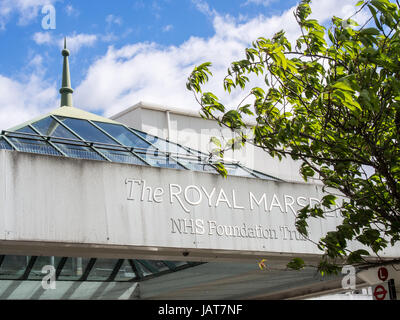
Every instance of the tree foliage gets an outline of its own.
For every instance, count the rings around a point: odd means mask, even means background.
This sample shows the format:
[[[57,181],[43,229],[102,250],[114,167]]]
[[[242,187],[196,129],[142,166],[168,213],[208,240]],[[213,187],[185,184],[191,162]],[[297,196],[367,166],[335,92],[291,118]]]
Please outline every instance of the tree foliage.
[[[294,43],[290,43],[282,30],[269,39],[260,36],[245,52],[245,58],[232,63],[223,82],[225,91],[229,94],[234,90],[242,90],[245,97],[238,106],[225,106],[212,92],[203,92],[202,88],[212,74],[210,70],[211,64],[205,63],[197,67],[188,78],[187,88],[192,91],[201,107],[203,117],[213,119],[237,132],[240,143],[252,143],[277,158],[288,157],[302,162],[300,173],[305,180],[312,178],[321,180],[325,189],[335,190],[346,199],[340,204],[334,193],[325,195],[321,205],[303,207],[298,214],[295,226],[304,236],[308,235],[308,217],[323,217],[323,206],[329,208],[338,205],[343,217],[343,223],[319,241],[318,247],[325,252],[320,265],[321,271],[332,271],[332,261],[336,259],[347,259],[347,263],[360,263],[369,252],[362,250],[348,252],[348,241],[356,240],[377,254],[389,245],[395,246],[400,239],[400,76],[400,5],[386,0],[358,1],[356,12],[368,12],[370,18],[361,26],[349,16],[344,19],[333,17],[330,26],[326,27],[310,17],[310,0],[302,0],[294,13],[302,35]],[[253,118],[256,122],[250,135],[245,134],[245,118]],[[263,87],[252,87],[250,78],[255,76],[263,81]],[[296,268],[302,268],[302,261],[295,260],[290,263]]]

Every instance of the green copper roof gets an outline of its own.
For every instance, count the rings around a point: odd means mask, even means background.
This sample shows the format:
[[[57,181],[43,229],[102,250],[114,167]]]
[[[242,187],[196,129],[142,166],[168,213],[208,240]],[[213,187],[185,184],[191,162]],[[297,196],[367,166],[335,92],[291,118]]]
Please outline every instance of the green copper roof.
[[[97,121],[116,124],[121,124],[115,121],[83,110],[78,108],[72,107],[67,107],[63,106],[53,110],[45,115],[42,115],[33,119],[16,126],[8,129],[7,131],[16,131],[30,124],[34,123],[51,115],[67,117],[86,120]]]

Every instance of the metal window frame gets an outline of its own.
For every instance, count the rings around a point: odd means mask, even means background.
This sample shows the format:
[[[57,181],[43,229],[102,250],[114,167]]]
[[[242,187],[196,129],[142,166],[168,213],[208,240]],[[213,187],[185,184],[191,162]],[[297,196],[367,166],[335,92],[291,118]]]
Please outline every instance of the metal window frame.
[[[165,155],[167,158],[169,157],[174,160],[174,161],[185,169],[187,170],[191,170],[189,168],[179,162],[175,157],[171,156],[171,153],[167,152],[161,150],[157,147],[151,142],[134,131],[136,130],[141,132],[147,135],[150,135],[140,130],[134,129],[122,124],[122,126],[123,126],[136,136],[138,137],[149,144],[156,149],[156,151],[160,152],[160,153]],[[152,136],[158,139],[160,139],[160,138],[156,136]]]
[[[136,276],[136,277],[139,281],[144,279],[144,277],[143,273],[139,267],[137,266],[137,262],[133,259],[128,259],[130,266],[131,264],[132,269]]]
[[[38,257],[39,256],[31,256],[23,274],[22,275],[18,280],[27,280],[29,276],[31,271],[32,271],[34,264],[35,264]]]
[[[56,271],[56,275],[55,273],[56,280],[58,280],[61,273],[67,261],[68,257],[62,257],[57,266]]]
[[[252,175],[253,177],[258,178],[254,173],[250,171],[251,170],[245,167],[240,165],[241,164],[236,164],[237,166],[241,168],[245,171]]]
[[[42,137],[44,141],[48,143],[59,152],[63,155],[63,156],[68,157],[68,155],[62,151],[59,147],[54,144],[53,143],[50,139],[45,137],[34,127],[30,124],[28,124],[29,129],[30,128],[40,136]]]
[[[0,255],[0,268],[1,270],[1,266],[5,258],[5,255]]]
[[[79,279],[78,281],[87,281],[87,279],[97,260],[97,258],[90,258],[90,259],[86,266],[85,270],[82,275]]]
[[[161,272],[157,268],[153,266],[145,260],[140,260],[142,259],[136,261],[139,263],[149,271],[153,274]]]
[[[19,148],[17,148],[15,144],[10,140],[8,138],[4,133],[3,135],[3,130],[1,136],[7,143],[8,143],[12,146],[11,147],[15,149],[16,151],[20,151]]]
[[[25,133],[11,132],[5,131],[7,135],[2,136],[5,138],[7,137],[6,141],[10,143],[12,143],[12,147],[13,147],[17,150],[15,151],[33,153],[39,154],[50,155],[58,156],[63,155],[58,149],[51,144],[45,139],[42,138],[35,134]],[[10,138],[15,139],[20,139],[25,140],[36,141],[44,143],[47,148],[48,146],[50,150],[52,148],[55,150],[55,154],[54,154],[35,152],[24,151],[23,149],[17,148],[16,144],[11,141]],[[42,145],[37,145],[43,147],[45,147]]]
[[[87,144],[87,141],[84,139],[77,133],[72,129],[70,128],[54,115],[50,115],[50,117],[52,117],[54,119],[61,125],[65,128],[67,129],[82,141]],[[89,143],[87,146],[93,150],[106,160],[110,162],[112,162],[112,160],[108,158],[108,157],[98,150],[96,149],[94,145]],[[74,119],[75,118],[65,117],[64,118]]]
[[[171,141],[168,139],[161,138],[161,137],[149,134],[143,131],[138,129],[133,129],[132,127],[132,129],[140,132],[147,135],[147,136],[151,136],[158,139],[158,140],[162,140],[166,142],[168,144],[172,144],[176,145],[181,148],[187,151],[191,154],[195,155],[194,152],[192,152],[191,148],[187,147],[175,142]],[[173,154],[175,154],[176,153],[171,152],[167,152],[163,151],[163,152]],[[178,152],[176,154],[179,155],[184,155]],[[142,139],[145,139],[146,141],[148,140],[142,137]],[[197,149],[196,152],[198,152]],[[137,132],[136,134],[138,135]],[[149,140],[148,142],[150,143]]]
[[[96,122],[101,122],[87,119],[78,119],[76,120],[86,121],[93,127],[98,130],[110,139],[116,143],[116,145],[101,142],[87,141],[55,115],[50,115],[49,117],[78,139],[48,136],[42,134],[31,124],[25,126],[29,128],[36,134],[30,133],[9,131],[5,130],[1,131],[0,137],[4,139],[15,151],[22,151],[11,141],[9,135],[13,138],[42,141],[52,148],[61,155],[65,157],[71,158],[68,154],[61,149],[57,144],[62,144],[79,146],[88,148],[99,155],[103,159],[110,162],[117,162],[110,159],[101,149],[126,152],[132,155],[140,161],[139,165],[143,164],[153,166],[150,162],[146,160],[142,154],[146,154],[149,149],[143,148],[138,148],[127,146],[122,143],[104,129],[99,126]],[[208,165],[216,171],[194,170],[195,171],[218,174],[218,170],[210,157],[202,151],[196,150],[154,135],[151,135],[141,130],[131,128],[123,124],[115,124],[121,126],[136,137],[146,143],[154,149],[154,156],[157,157],[160,153],[167,161],[171,160],[179,166],[177,169],[184,169],[192,171],[189,165],[182,163],[179,159],[184,159],[189,162],[193,160],[194,164],[201,165]],[[138,132],[150,137],[163,141],[167,144],[173,144],[187,151],[187,154],[167,152],[162,150],[144,137],[139,134]],[[226,165],[236,166],[248,173],[250,178],[265,179],[256,175],[258,174],[276,181],[284,181],[273,176],[253,170],[232,161],[225,161],[222,159],[219,161]],[[76,119],[71,117],[62,117],[66,119]]]
[[[85,266],[83,274],[79,277],[73,276],[73,279],[65,279],[62,281],[67,281],[78,282],[82,281],[119,282],[125,282],[140,281],[156,277],[165,274],[178,271],[190,267],[198,265],[203,263],[193,262],[195,263],[187,262],[179,267],[172,261],[156,260],[161,263],[167,268],[161,271],[157,267],[150,264],[150,260],[128,259],[109,259],[114,261],[114,265],[110,274],[106,279],[98,280],[91,280],[89,278],[99,258],[88,258],[89,260]],[[40,277],[29,278],[36,263],[38,262],[39,256],[23,256],[27,260],[25,267],[23,267],[23,274],[20,276],[16,276],[10,279],[18,280],[22,281],[26,280],[33,281],[41,281]],[[134,274],[134,276],[126,279],[127,280],[114,280],[126,260],[131,267]],[[60,278],[62,271],[65,267],[69,258],[73,259],[73,257],[61,257],[56,267],[55,275],[56,281]],[[0,255],[0,267],[1,267],[7,255]],[[143,270],[149,271],[151,273],[145,276]],[[50,258],[52,256],[44,256]]]
[[[128,148],[130,147],[126,146],[119,142],[119,141],[106,131],[97,125],[92,121],[91,120],[87,120],[90,124],[99,130],[114,141],[121,146],[126,149],[126,151],[130,152],[133,156],[138,158],[146,164],[150,166],[150,165],[148,162],[133,151],[133,148]]]
[[[177,270],[177,266],[172,262],[168,261],[160,261],[165,264],[170,271],[175,271]]]
[[[136,154],[133,147],[125,146],[118,142],[118,145],[90,141],[85,140],[81,137],[77,137],[77,139],[73,139],[62,137],[56,137],[48,136],[41,134],[26,133],[22,133],[10,131],[3,131],[7,134],[13,138],[40,141],[45,143],[50,141],[54,144],[63,144],[67,145],[84,147],[88,148],[93,151],[99,151],[98,154],[102,157],[103,153],[99,154],[100,151],[98,149],[112,150],[113,151],[132,152]],[[145,152],[146,149],[138,148],[139,149],[138,153]],[[13,147],[18,151],[20,150],[10,141]],[[65,157],[72,158],[67,153]],[[56,151],[59,151],[59,147],[55,147]],[[139,160],[142,160],[142,157],[138,156]],[[148,161],[143,160],[146,165]],[[110,159],[109,162],[116,162]],[[162,151],[155,150],[157,153]],[[3,137],[6,138],[5,134]],[[66,130],[69,128],[65,128]],[[106,157],[106,155],[103,156]]]
[[[248,170],[250,170],[256,175],[258,174],[269,177],[272,181],[276,180],[274,181],[279,181],[283,182],[285,181],[281,179],[270,175],[259,171],[254,169],[250,169],[246,167],[242,167]],[[266,180],[268,179],[264,179],[257,176],[258,179]]]
[[[128,148],[127,151],[135,154],[131,147],[125,146],[118,141],[104,130],[96,125],[91,120],[83,119],[78,119],[76,120],[81,120],[89,122],[92,125],[114,141],[116,141],[120,146],[124,148]],[[126,128],[131,132],[144,141],[148,143],[154,147],[157,151],[162,153],[166,155],[166,157],[170,157],[177,163],[185,169],[190,170],[180,163],[174,158],[169,155],[169,153],[166,153],[160,150],[156,147],[150,142],[134,132],[128,126],[122,125]],[[66,124],[65,124],[59,119],[55,116],[51,115],[51,117],[57,120],[58,122],[84,142],[88,142],[71,128]],[[110,159],[93,145],[94,144],[107,145],[112,146],[111,144],[95,142],[91,142],[90,147],[110,162],[114,162]],[[143,161],[150,166],[152,166],[148,162],[138,155],[136,155],[139,159]],[[69,119],[76,119],[70,117],[63,117]]]
[[[36,134],[22,132],[22,133],[10,131],[3,131],[12,135],[19,135],[15,138],[30,139],[30,135],[35,140],[46,142],[58,152],[62,155],[69,158],[71,157],[58,147],[55,143],[63,143],[68,144],[68,141],[82,143],[82,146],[89,148],[98,154],[104,159],[110,162],[114,162],[101,151],[102,148],[112,150],[116,150],[115,145],[99,142],[87,141],[71,128],[54,115],[48,116],[55,121],[66,130],[76,137],[76,140],[70,138],[49,136],[41,134],[37,129],[30,124],[26,125],[36,133]],[[137,129],[133,129],[123,124],[119,124],[135,136],[148,144],[154,148],[155,153],[161,153],[166,159],[170,159],[176,163],[179,167],[175,169],[180,169],[182,168],[190,171],[191,169],[187,166],[179,161],[179,158],[174,156],[174,153],[166,152],[161,150],[149,141],[134,131]],[[85,119],[77,119],[89,122],[94,127],[111,139],[117,143],[119,147],[132,154],[148,165],[152,166],[149,162],[140,155],[141,151],[145,152],[148,149],[136,148],[136,150],[140,149],[140,151],[135,151],[134,147],[125,146],[106,131],[97,125],[93,121]],[[187,158],[194,157],[201,158],[190,150],[189,149],[190,154],[182,154],[178,153],[175,155]],[[188,149],[179,144],[168,141],[157,136],[153,136],[154,138],[165,141],[167,143],[173,143],[186,150]],[[5,140],[16,150],[19,151],[21,150],[4,135]],[[75,119],[70,117],[62,117],[68,119]],[[211,163],[204,163],[210,165],[215,168]],[[148,135],[147,133],[143,132],[144,134]],[[59,140],[55,142],[52,140]]]
[[[205,173],[218,174],[218,172],[215,166],[210,163],[199,162],[198,160],[198,162],[194,162],[191,164],[196,165],[196,164],[198,165],[209,166],[216,171],[208,170],[200,170],[189,168],[188,166],[187,164],[181,164],[184,165],[187,167],[188,167],[190,171],[201,172]]]
[[[118,259],[118,260],[115,265],[111,273],[107,279],[104,281],[109,282],[113,282],[115,279],[124,262],[125,259]]]
[[[116,124],[112,124],[111,122],[111,125],[118,125],[123,127],[135,136],[141,140],[145,142],[155,149],[155,151],[157,151],[162,152],[162,151],[149,141],[144,138],[136,133],[134,130],[137,130],[129,127],[124,124],[120,123]],[[89,120],[92,121],[97,127],[96,122],[104,123],[106,122],[96,121],[95,121]],[[140,149],[147,150],[146,148],[134,148],[136,149]],[[126,147],[131,148],[133,147],[126,146]]]
[[[63,144],[71,146],[76,146],[85,147],[98,154],[91,146],[95,144],[102,144],[99,143],[75,139],[66,138],[62,137],[53,137],[40,134],[41,135],[26,133],[17,133],[10,131],[4,131],[13,138],[19,139],[34,140],[45,142],[52,142],[52,144],[58,143],[59,144]],[[108,146],[110,150],[115,150],[115,145],[105,145],[104,149],[107,149]],[[16,146],[12,145],[17,151],[21,151]],[[67,154],[66,153],[66,157],[73,158]],[[59,147],[57,147],[55,151],[59,151]],[[103,159],[102,155],[99,153],[100,158]],[[7,136],[1,136],[5,138]],[[94,158],[90,160],[95,160]]]

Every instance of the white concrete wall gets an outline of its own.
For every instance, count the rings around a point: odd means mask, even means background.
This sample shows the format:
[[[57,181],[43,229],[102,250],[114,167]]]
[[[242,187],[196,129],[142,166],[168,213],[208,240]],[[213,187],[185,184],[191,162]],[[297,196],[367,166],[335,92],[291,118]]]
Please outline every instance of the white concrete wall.
[[[110,118],[132,127],[160,137],[180,144],[207,153],[216,147],[209,142],[211,137],[217,137],[222,141],[226,141],[233,137],[231,130],[227,128],[221,128],[215,121],[202,119],[197,112],[161,106],[140,102],[134,106]],[[247,143],[245,147],[239,150],[226,152],[225,159],[230,160],[235,160],[246,166],[287,181],[304,182],[299,173],[300,162],[288,158],[281,161],[277,158],[273,158],[261,149]],[[169,111],[170,124],[168,133],[167,111]]]
[[[9,242],[27,242],[58,243],[71,246],[91,245],[140,247],[145,249],[158,248],[167,248],[197,251],[208,257],[214,250],[250,254],[254,252],[293,253],[318,254],[319,250],[310,242],[300,239],[294,232],[295,209],[321,198],[321,191],[313,185],[282,183],[248,178],[232,177],[225,179],[216,174],[94,161],[72,159],[1,150],[0,155],[0,239],[3,245]],[[329,218],[326,223],[314,222],[314,235],[318,237],[336,225],[337,219]],[[241,226],[248,228],[239,236],[228,236],[221,226]],[[250,190],[256,199],[249,199]],[[44,244],[42,255],[48,249]],[[271,229],[275,230],[272,236],[268,233]],[[252,235],[249,228],[253,228]]]
[[[246,256],[293,255],[317,255],[322,254],[313,243],[302,238],[295,230],[295,218],[297,210],[308,204],[314,205],[323,195],[320,188],[314,185],[270,181],[232,176],[225,179],[216,174],[113,163],[103,161],[83,160],[0,150],[0,242],[3,253],[8,253],[7,249],[22,243],[28,255],[34,254],[28,248],[39,242],[41,255],[64,255],[60,248],[69,248],[68,256],[81,255],[80,248],[89,248],[93,257],[96,247],[117,252],[123,249],[131,255],[138,251],[157,255],[160,249],[182,257],[182,252],[191,252],[206,260],[222,257],[227,254],[242,258]],[[317,241],[341,221],[334,212],[325,219],[313,219],[309,221],[311,239]],[[381,256],[399,254],[400,248],[388,248]]]

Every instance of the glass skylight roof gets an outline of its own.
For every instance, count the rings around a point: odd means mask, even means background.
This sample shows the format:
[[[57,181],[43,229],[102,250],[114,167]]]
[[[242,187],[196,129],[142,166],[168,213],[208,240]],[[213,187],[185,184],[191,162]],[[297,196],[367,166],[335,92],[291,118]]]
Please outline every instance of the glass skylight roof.
[[[24,256],[13,255],[0,255],[0,280],[33,280],[42,281],[44,275],[42,271],[43,266],[48,265],[54,266],[56,270],[56,280],[65,281],[96,281],[107,282],[114,281],[119,282],[126,281],[140,281],[161,275],[201,264],[192,262],[165,261],[126,259],[79,258],[75,257]]]
[[[0,137],[0,149],[6,149],[34,153],[83,159],[96,160],[169,168],[207,172],[217,174],[216,167],[206,154],[126,126],[122,124],[104,122],[60,116],[53,114],[42,119],[27,125],[15,131],[3,131]],[[270,180],[280,180],[273,177],[244,167],[235,163],[224,163],[229,176],[230,175]]]

